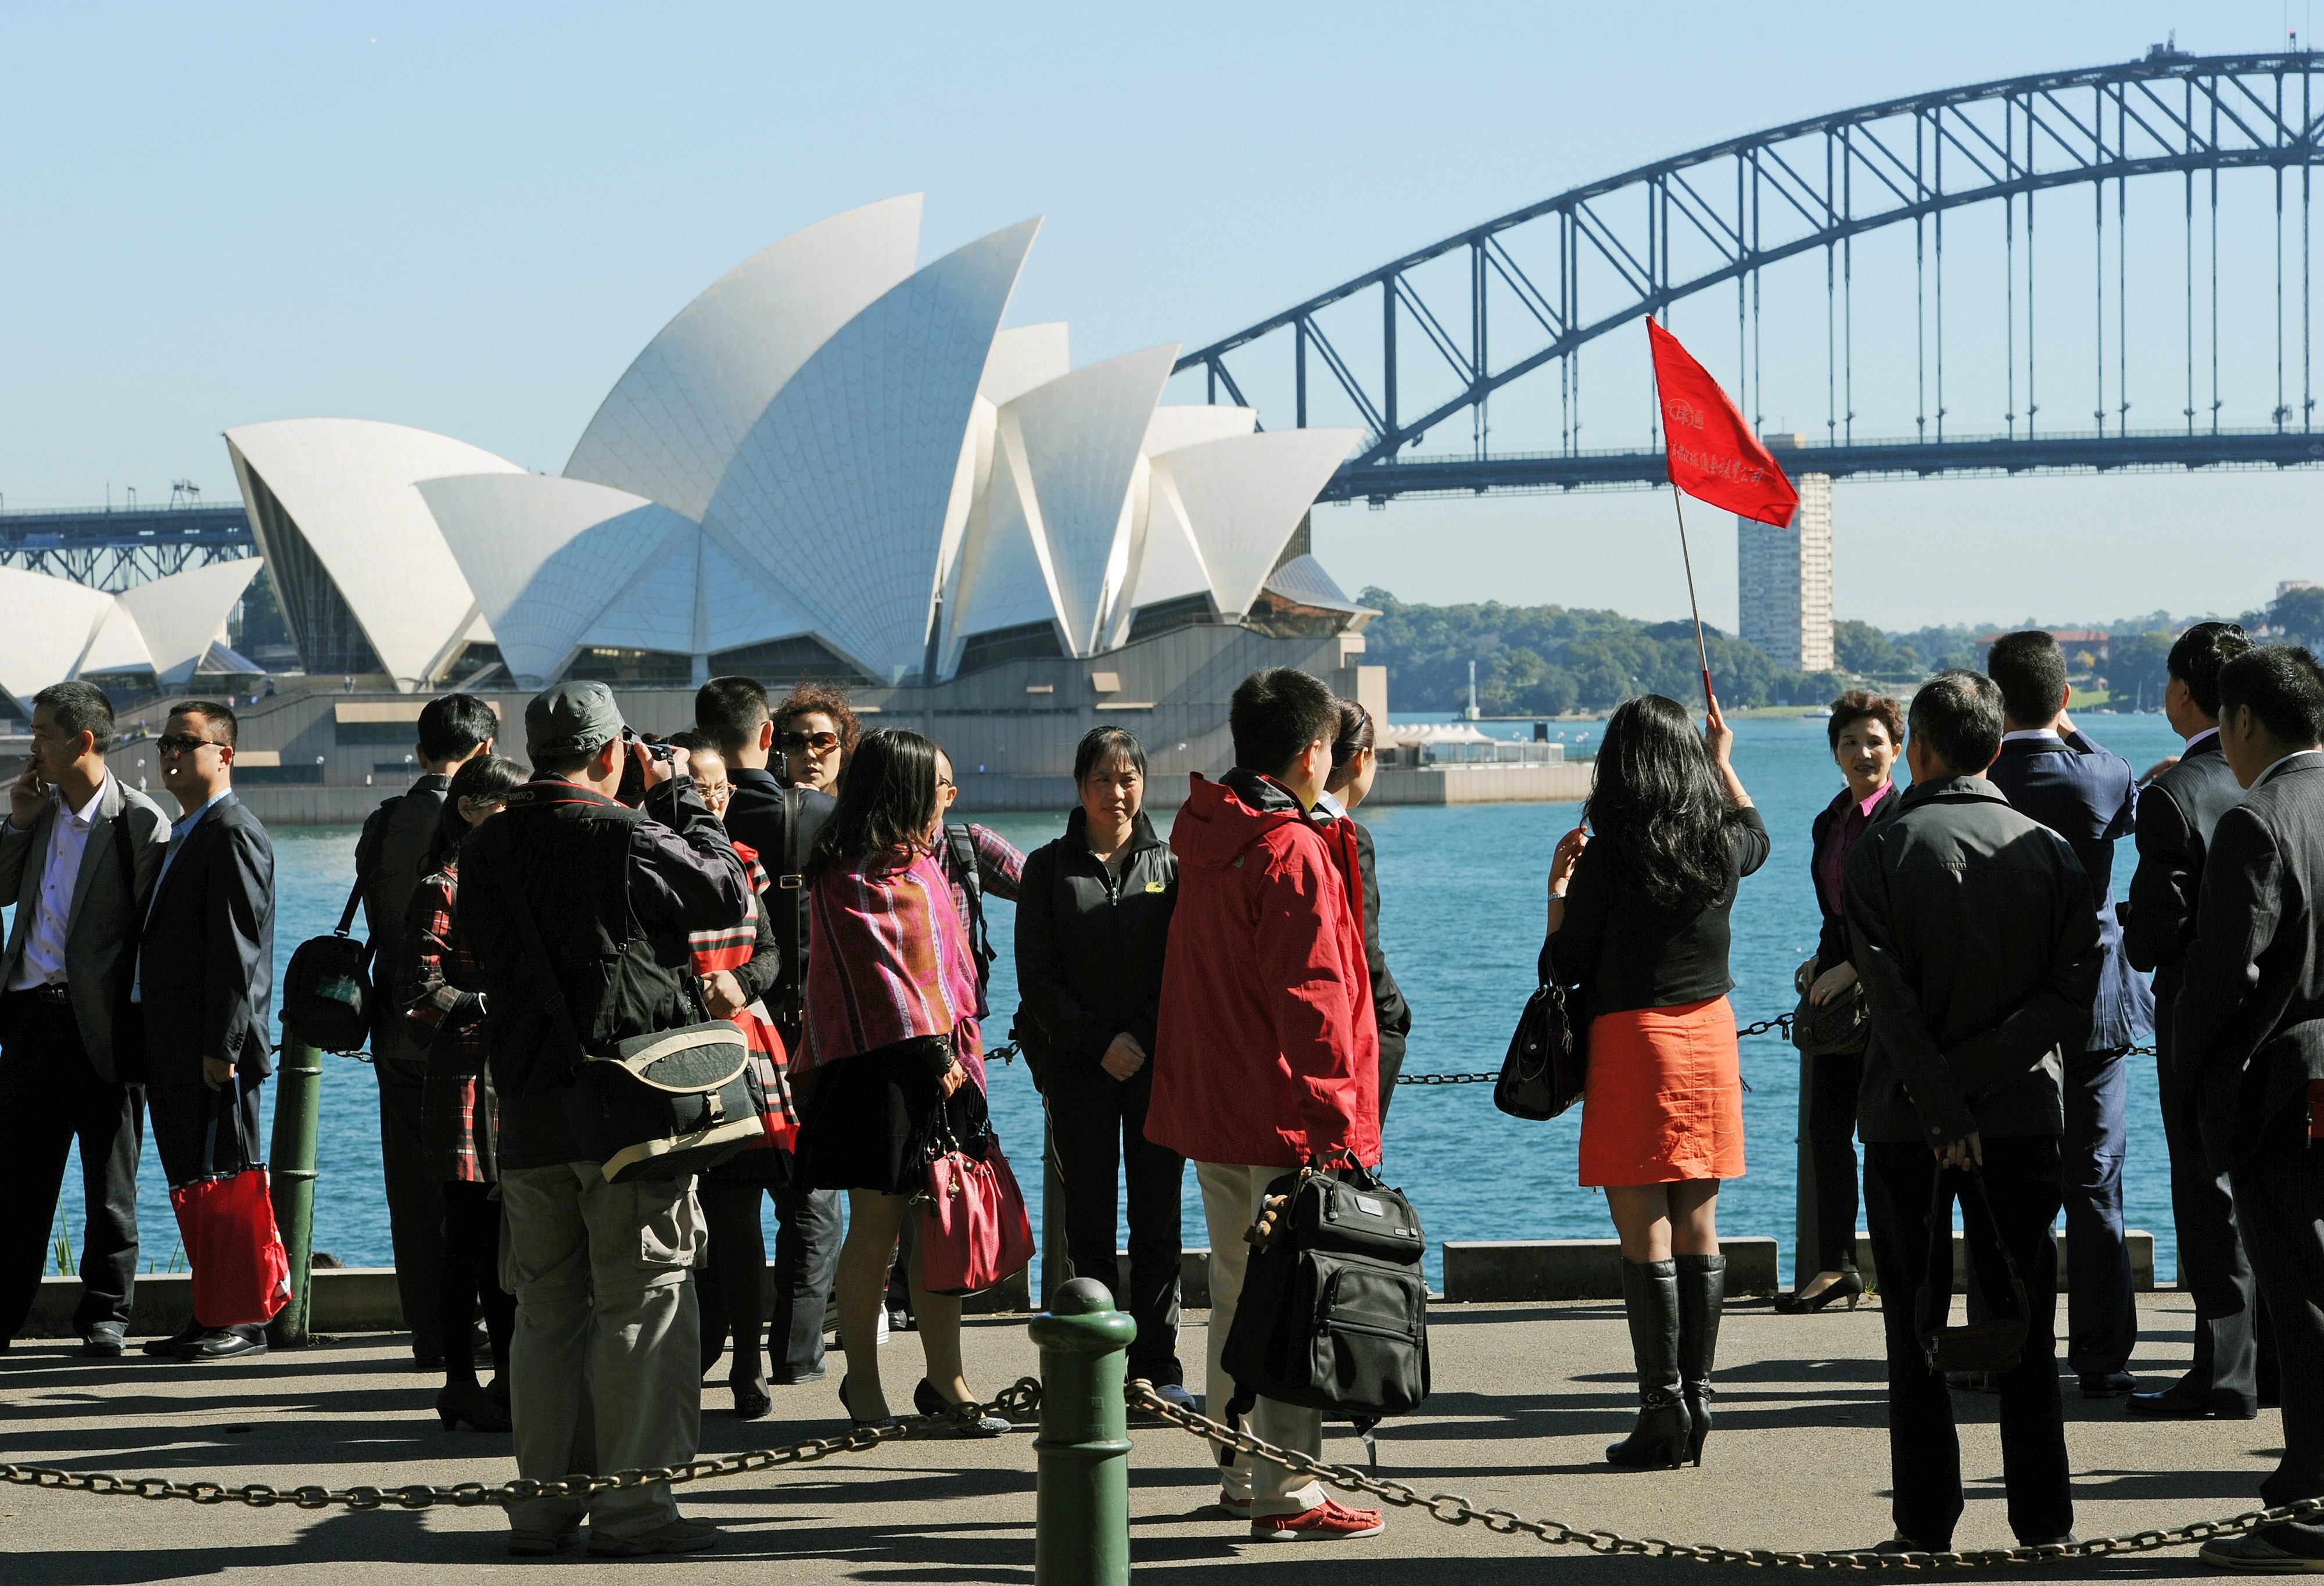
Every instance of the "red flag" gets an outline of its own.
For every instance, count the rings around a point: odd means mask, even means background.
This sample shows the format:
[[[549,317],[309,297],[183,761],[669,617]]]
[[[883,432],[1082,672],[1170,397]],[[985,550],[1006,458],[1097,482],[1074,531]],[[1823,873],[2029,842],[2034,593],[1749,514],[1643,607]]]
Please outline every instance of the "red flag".
[[[1667,471],[1674,485],[1686,494],[1741,516],[1788,528],[1799,502],[1795,488],[1716,382],[1669,332],[1649,317],[1646,323],[1665,435]]]

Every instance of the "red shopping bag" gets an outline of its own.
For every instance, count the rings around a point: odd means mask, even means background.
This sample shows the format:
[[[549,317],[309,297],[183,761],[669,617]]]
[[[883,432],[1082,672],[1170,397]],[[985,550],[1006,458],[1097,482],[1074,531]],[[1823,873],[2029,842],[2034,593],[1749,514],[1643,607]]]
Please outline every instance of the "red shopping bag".
[[[238,1081],[230,1080],[221,1090],[205,1146],[203,1175],[169,1192],[191,1273],[193,1317],[204,1326],[262,1325],[271,1322],[290,1299],[290,1263],[274,1219],[268,1171],[239,1136],[242,1110],[238,1104]],[[225,1173],[213,1172],[219,1115],[233,1116],[242,1166]]]
[[[1025,1201],[995,1134],[988,1133],[982,1156],[970,1155],[953,1140],[928,1162],[926,1201],[918,1244],[924,1285],[932,1293],[964,1294],[983,1291],[1025,1269],[1032,1260],[1033,1240]]]

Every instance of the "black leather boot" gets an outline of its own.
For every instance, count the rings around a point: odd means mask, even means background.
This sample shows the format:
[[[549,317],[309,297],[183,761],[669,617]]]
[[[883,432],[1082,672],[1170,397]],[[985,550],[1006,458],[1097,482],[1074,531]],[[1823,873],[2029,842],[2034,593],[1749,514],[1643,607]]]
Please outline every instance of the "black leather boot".
[[[1679,1255],[1675,1259],[1679,1323],[1677,1355],[1683,1396],[1691,1423],[1690,1454],[1692,1463],[1700,1467],[1705,1443],[1714,1424],[1710,1403],[1713,1391],[1710,1385],[1722,1312],[1728,1259],[1723,1256]]]
[[[1676,1265],[1672,1260],[1638,1264],[1622,1262],[1625,1304],[1641,1391],[1641,1410],[1631,1435],[1606,1450],[1609,1461],[1619,1467],[1655,1469],[1677,1467],[1687,1459],[1692,1442],[1692,1419],[1681,1393],[1679,1287]]]

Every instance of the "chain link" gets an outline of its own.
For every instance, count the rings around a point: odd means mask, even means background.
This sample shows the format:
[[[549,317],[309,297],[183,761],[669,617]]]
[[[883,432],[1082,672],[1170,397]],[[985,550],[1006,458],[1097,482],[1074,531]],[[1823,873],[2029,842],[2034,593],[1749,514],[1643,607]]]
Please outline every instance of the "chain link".
[[[1651,1536],[1632,1537],[1609,1529],[1582,1529],[1555,1519],[1527,1520],[1505,1508],[1480,1508],[1457,1493],[1425,1495],[1406,1482],[1374,1477],[1352,1467],[1332,1464],[1173,1405],[1155,1393],[1151,1384],[1140,1378],[1126,1385],[1128,1405],[1242,1456],[1262,1459],[1298,1475],[1373,1498],[1390,1507],[1419,1509],[1432,1518],[1455,1526],[1478,1522],[1497,1535],[1528,1535],[1550,1545],[1577,1545],[1602,1554],[1635,1554],[1683,1562],[1809,1570],[1860,1570],[1970,1568],[2045,1563],[2187,1545],[2271,1526],[2324,1516],[2324,1498],[2159,1530],[2079,1542],[1971,1551],[1883,1553],[1866,1550],[1808,1552],[1682,1544]]]
[[[182,1498],[203,1505],[238,1504],[258,1508],[286,1505],[308,1510],[343,1507],[355,1510],[505,1506],[547,1498],[580,1498],[619,1489],[694,1482],[817,1461],[839,1454],[865,1452],[889,1442],[919,1440],[957,1429],[991,1413],[1019,1424],[1038,1417],[1041,1394],[1039,1379],[1028,1376],[1001,1392],[989,1405],[972,1402],[950,1406],[939,1416],[912,1415],[852,1429],[847,1434],[690,1461],[679,1466],[626,1470],[604,1476],[571,1475],[558,1482],[521,1478],[494,1486],[475,1482],[335,1489],[313,1485],[282,1489],[258,1483],[230,1487],[210,1480],[180,1481],[0,1463],[0,1483],[158,1500]]]

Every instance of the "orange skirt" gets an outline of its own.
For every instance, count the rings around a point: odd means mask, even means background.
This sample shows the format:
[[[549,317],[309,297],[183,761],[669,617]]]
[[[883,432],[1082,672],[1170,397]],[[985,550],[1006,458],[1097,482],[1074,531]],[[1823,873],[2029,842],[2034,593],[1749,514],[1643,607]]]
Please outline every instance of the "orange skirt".
[[[1724,996],[1698,1002],[1600,1016],[1591,1022],[1579,1152],[1579,1183],[1585,1187],[1626,1186],[1744,1176],[1745,1153],[1737,1030],[1730,1005]]]

